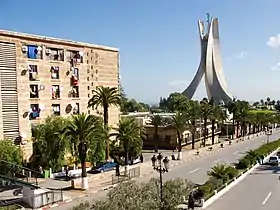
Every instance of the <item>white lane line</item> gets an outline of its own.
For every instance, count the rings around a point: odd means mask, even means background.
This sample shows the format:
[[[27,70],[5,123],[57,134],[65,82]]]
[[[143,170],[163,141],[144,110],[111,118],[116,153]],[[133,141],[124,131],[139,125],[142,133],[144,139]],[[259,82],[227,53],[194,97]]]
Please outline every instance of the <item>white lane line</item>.
[[[232,154],[235,155],[239,153],[239,151],[236,151]]]
[[[265,205],[268,200],[270,197],[272,193],[273,192],[269,192],[268,194],[262,203],[262,205]]]
[[[216,163],[222,161],[220,160],[222,159],[218,159],[212,162]]]
[[[197,168],[193,170],[188,173],[191,174],[201,169],[199,168]]]

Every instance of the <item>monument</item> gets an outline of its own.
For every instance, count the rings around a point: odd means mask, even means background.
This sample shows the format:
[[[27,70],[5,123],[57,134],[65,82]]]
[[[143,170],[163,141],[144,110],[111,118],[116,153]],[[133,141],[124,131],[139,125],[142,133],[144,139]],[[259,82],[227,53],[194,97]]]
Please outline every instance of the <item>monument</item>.
[[[233,97],[231,95],[228,91],[222,67],[222,63],[220,51],[220,42],[218,26],[218,19],[210,17],[210,13],[207,13],[207,17],[206,26],[205,26],[203,21],[199,20],[198,22],[198,26],[200,38],[201,50],[201,58],[199,66],[194,78],[190,84],[187,88],[182,94],[186,96],[190,99],[192,98],[203,76],[204,76],[207,95],[208,99],[213,98],[216,103],[224,102],[225,103],[231,101]]]

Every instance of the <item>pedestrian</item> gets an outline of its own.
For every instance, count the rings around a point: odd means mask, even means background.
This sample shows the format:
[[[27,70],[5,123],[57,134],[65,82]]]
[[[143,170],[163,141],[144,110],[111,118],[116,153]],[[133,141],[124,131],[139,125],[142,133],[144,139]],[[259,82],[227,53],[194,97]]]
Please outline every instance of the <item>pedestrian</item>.
[[[40,174],[43,174],[43,169],[41,165],[39,165],[38,169]]]
[[[262,155],[260,156],[261,160],[261,164],[265,163],[264,162],[264,155]]]
[[[190,209],[194,210],[194,209],[195,205],[194,207],[195,202],[193,193],[195,192],[191,192],[189,196],[188,203],[188,209]]]
[[[140,157],[140,162],[143,163],[143,156],[141,152]]]

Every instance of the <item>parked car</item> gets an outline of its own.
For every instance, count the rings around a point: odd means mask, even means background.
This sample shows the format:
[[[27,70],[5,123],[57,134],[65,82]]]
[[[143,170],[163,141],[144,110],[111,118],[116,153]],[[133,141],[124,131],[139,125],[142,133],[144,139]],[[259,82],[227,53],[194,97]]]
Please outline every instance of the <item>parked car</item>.
[[[109,171],[114,170],[117,165],[116,163],[112,162],[105,162],[107,163],[103,163],[97,164],[97,166],[93,168],[93,169],[88,172],[90,173],[99,173]]]
[[[277,156],[271,156],[269,159],[269,164],[274,165],[279,165],[279,157]]]

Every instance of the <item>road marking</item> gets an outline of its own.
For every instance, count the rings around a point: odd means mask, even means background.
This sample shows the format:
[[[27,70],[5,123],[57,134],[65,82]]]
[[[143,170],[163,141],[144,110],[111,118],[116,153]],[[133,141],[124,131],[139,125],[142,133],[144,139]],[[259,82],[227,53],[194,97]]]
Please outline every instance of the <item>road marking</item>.
[[[222,159],[218,159],[213,162],[215,163],[222,161],[220,160]]]
[[[239,151],[236,151],[232,154],[235,155],[239,153]]]
[[[265,205],[268,200],[270,197],[272,193],[273,192],[269,192],[268,194],[262,203],[262,205]]]
[[[198,169],[195,169],[189,172],[189,174],[191,174],[199,170],[200,170],[200,168],[196,168]]]

